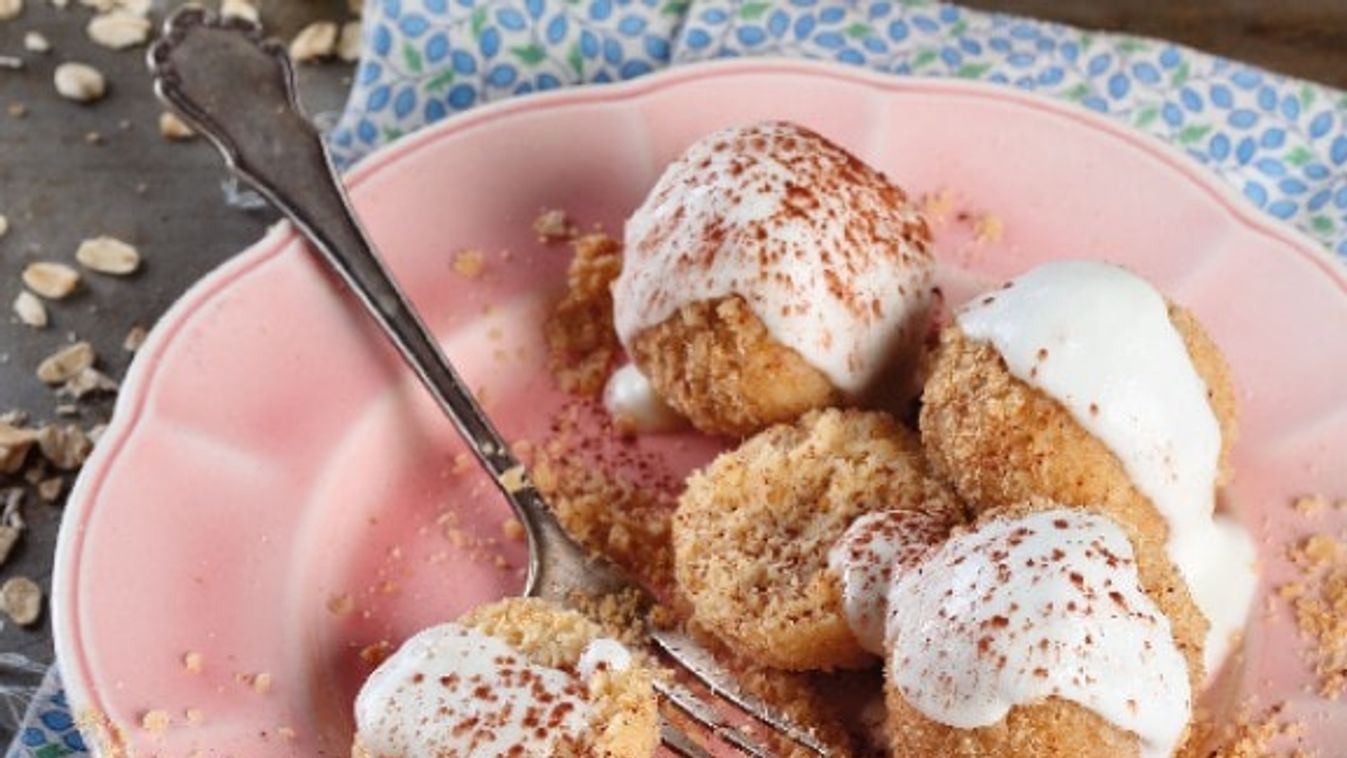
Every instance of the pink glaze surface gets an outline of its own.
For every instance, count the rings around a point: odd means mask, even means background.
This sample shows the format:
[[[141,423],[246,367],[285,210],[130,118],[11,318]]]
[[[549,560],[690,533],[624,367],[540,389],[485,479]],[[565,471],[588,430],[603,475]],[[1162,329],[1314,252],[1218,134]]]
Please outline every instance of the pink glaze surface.
[[[983,85],[877,76],[829,65],[757,61],[686,67],[624,85],[572,90],[484,107],[403,140],[369,159],[348,178],[357,208],[394,271],[510,439],[539,439],[565,402],[542,367],[541,316],[561,285],[569,253],[536,242],[529,224],[543,207],[565,207],[579,220],[617,230],[664,165],[700,134],[731,124],[766,118],[795,119],[853,150],[915,194],[953,189],[949,214],[935,226],[947,297],[956,302],[971,282],[992,282],[1054,257],[1101,258],[1131,266],[1197,312],[1229,357],[1239,389],[1244,421],[1228,501],[1257,534],[1264,564],[1264,592],[1293,576],[1284,548],[1309,531],[1342,531],[1347,514],[1336,510],[1310,521],[1288,509],[1289,498],[1305,491],[1347,496],[1347,398],[1347,275],[1310,241],[1265,218],[1178,153],[1076,108]],[[64,518],[53,598],[58,651],[73,708],[122,726],[136,756],[348,756],[353,698],[369,667],[357,653],[370,644],[391,642],[520,586],[521,547],[503,538],[500,525],[509,512],[475,472],[454,465],[462,446],[364,316],[284,224],[190,290],[152,332],[125,384],[114,423],[80,477]],[[1307,717],[1311,748],[1347,743],[1347,711],[1307,695],[1303,647],[1284,608],[1260,596],[1229,701],[1292,702],[1292,716]],[[664,438],[640,443],[668,475],[679,476],[711,454],[705,441]],[[453,268],[454,253],[471,248],[485,252],[484,275],[469,281]],[[148,710],[166,710],[174,725],[157,735],[138,728]],[[271,687],[260,693],[248,677],[270,673]],[[182,659],[199,652],[203,669],[191,674]],[[202,722],[188,726],[186,709],[200,709]]]

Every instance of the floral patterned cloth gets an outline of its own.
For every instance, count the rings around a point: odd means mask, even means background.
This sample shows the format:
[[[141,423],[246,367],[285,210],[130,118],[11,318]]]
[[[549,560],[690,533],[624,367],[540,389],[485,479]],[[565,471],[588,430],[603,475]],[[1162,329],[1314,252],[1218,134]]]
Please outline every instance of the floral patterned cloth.
[[[1178,146],[1226,180],[1263,210],[1300,228],[1341,256],[1347,256],[1347,94],[1160,41],[1083,31],[1061,25],[974,11],[930,1],[746,0],[371,0],[367,11],[366,50],[347,109],[330,138],[339,162],[346,166],[393,138],[482,102],[564,86],[629,79],[669,65],[732,56],[787,56],[839,61],[897,74],[975,79],[1041,92],[1109,115]]]
[[[365,54],[357,69],[349,104],[329,137],[337,162],[348,166],[384,143],[479,103],[566,86],[631,79],[670,65],[724,57],[774,55],[839,61],[902,75],[961,77],[999,83],[1077,102],[1179,146],[1271,215],[1289,221],[1347,260],[1347,94],[1162,42],[1119,35],[1088,33],[1070,27],[918,0],[366,0]],[[83,742],[74,728],[54,674],[39,689],[7,758],[46,758],[84,754]]]

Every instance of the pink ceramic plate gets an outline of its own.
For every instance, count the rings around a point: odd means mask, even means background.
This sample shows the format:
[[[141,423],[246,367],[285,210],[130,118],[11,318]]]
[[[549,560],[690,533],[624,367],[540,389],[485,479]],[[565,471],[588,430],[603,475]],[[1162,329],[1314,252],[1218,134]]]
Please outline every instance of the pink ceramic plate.
[[[519,547],[499,539],[506,508],[473,476],[455,468],[455,436],[360,311],[310,257],[289,227],[281,227],[194,287],[157,326],[127,379],[114,422],[72,493],[58,551],[54,599],[57,642],[72,705],[83,718],[117,725],[138,755],[348,755],[353,697],[366,670],[360,649],[407,634],[518,587]],[[537,244],[529,227],[539,208],[565,206],[576,218],[618,229],[663,166],[692,139],[720,126],[768,117],[799,120],[851,148],[916,193],[955,188],[958,206],[983,219],[980,243],[953,216],[940,235],[947,277],[1001,278],[1053,257],[1100,257],[1133,266],[1198,313],[1230,358],[1244,405],[1232,501],[1263,540],[1264,592],[1292,575],[1283,547],[1307,529],[1340,531],[1345,513],[1333,512],[1312,523],[1292,514],[1287,499],[1303,490],[1347,494],[1347,468],[1332,457],[1347,447],[1347,355],[1336,348],[1347,329],[1347,276],[1311,242],[1264,218],[1174,151],[1073,107],[989,86],[869,75],[853,69],[788,62],[739,62],[682,68],[625,85],[573,90],[485,107],[401,141],[365,162],[349,179],[355,203],[392,268],[512,439],[540,436],[562,402],[541,365],[540,317],[559,287],[569,254]],[[1260,598],[1236,687],[1264,704],[1291,700],[1296,714],[1330,714],[1307,694],[1301,644],[1284,609],[1268,615]],[[1336,720],[1309,720],[1313,745],[1344,745],[1347,722],[1339,705]],[[486,269],[473,280],[455,271],[456,251],[482,250]],[[166,731],[140,727],[154,710],[172,720]],[[674,450],[676,439],[642,443],[654,454]],[[693,462],[685,455],[666,464],[676,475]]]

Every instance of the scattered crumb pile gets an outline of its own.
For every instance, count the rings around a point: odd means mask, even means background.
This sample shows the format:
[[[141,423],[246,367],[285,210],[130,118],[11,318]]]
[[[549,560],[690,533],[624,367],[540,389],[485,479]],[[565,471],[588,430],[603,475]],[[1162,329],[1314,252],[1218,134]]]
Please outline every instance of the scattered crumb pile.
[[[576,395],[595,396],[601,392],[608,377],[617,365],[621,349],[614,329],[611,284],[620,273],[622,262],[620,243],[603,233],[594,233],[574,238],[571,242],[574,252],[568,273],[568,290],[547,321],[545,331],[549,354],[549,368],[562,390]]]
[[[664,481],[643,482],[656,466],[630,445],[619,440],[609,421],[593,404],[580,402],[569,405],[553,423],[549,439],[539,446],[531,476],[535,484],[553,508],[566,531],[588,549],[603,554],[637,580],[661,594],[673,588],[670,525],[680,483]],[[587,428],[601,425],[597,434]]]
[[[1285,704],[1277,704],[1256,716],[1246,710],[1240,713],[1233,722],[1224,724],[1217,730],[1213,743],[1217,746],[1202,754],[1202,758],[1268,758],[1272,756],[1284,756],[1288,758],[1313,758],[1316,754],[1297,749],[1286,752],[1277,752],[1273,746],[1290,741],[1299,742],[1305,734],[1304,722],[1287,719]]]
[[[580,235],[562,210],[547,210],[533,224],[539,240],[550,243],[569,242],[574,255],[568,269],[568,289],[544,325],[551,372],[560,389],[581,399],[569,405],[554,419],[547,439],[538,447],[531,474],[535,484],[554,509],[564,528],[585,547],[604,555],[635,578],[661,594],[673,589],[669,523],[682,482],[649,481],[657,467],[628,442],[622,441],[606,415],[587,399],[599,395],[622,354],[614,328],[611,285],[621,271],[621,243],[601,232]]]
[[[1347,541],[1326,533],[1316,533],[1291,546],[1288,551],[1289,560],[1300,572],[1299,578],[1280,587],[1277,593],[1291,605],[1299,632],[1309,643],[1306,655],[1318,681],[1318,694],[1322,697],[1335,700],[1347,689]],[[1302,498],[1297,500],[1296,510],[1313,515],[1323,509],[1324,498]]]

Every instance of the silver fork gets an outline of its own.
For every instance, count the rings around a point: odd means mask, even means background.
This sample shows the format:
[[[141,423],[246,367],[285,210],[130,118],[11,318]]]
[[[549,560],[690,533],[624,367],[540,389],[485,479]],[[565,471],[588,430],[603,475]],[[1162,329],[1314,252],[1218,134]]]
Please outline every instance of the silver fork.
[[[564,532],[538,491],[526,479],[520,484],[521,465],[464,384],[378,256],[352,210],[316,129],[304,116],[297,99],[292,65],[281,44],[263,39],[258,27],[243,21],[221,18],[200,8],[186,7],[171,15],[148,57],[158,96],[218,147],[229,167],[261,193],[303,232],[323,259],[355,293],[450,419],[525,527],[529,549],[525,594],[571,605],[577,593],[595,597],[636,588],[605,560],[590,556]],[[821,757],[831,753],[812,733],[741,690],[730,673],[706,650],[678,631],[654,631],[651,639],[680,667],[745,715]],[[675,681],[656,685],[664,699],[724,742],[755,758],[776,758],[774,753],[723,716],[718,703],[708,702]],[[710,758],[700,744],[665,718],[660,728],[663,743],[687,758]]]

